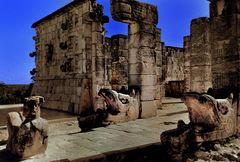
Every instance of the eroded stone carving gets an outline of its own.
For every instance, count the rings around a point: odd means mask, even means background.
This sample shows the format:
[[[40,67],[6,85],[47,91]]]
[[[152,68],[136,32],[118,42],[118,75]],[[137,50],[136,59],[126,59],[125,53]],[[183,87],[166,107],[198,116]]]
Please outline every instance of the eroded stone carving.
[[[137,119],[139,115],[139,104],[138,100],[134,97],[132,97],[129,95],[118,93],[116,91],[109,89],[100,89],[99,93],[98,93],[104,100],[106,104],[108,115],[108,117],[104,120],[107,122],[121,122],[133,120]]]
[[[166,147],[173,160],[178,161],[184,160],[183,154],[189,153],[190,150],[194,150],[198,149],[200,145],[204,142],[214,141],[222,139],[227,138],[235,134],[237,130],[236,124],[237,118],[236,109],[236,105],[233,101],[233,96],[231,95],[225,99],[216,99],[209,95],[205,94],[202,95],[197,93],[189,93],[184,95],[183,100],[188,109],[189,113],[190,123],[186,125],[181,119],[178,123],[177,129],[166,131],[161,134],[161,141]]]
[[[22,112],[10,112],[7,117],[7,124],[9,136],[7,146],[6,148],[14,155],[19,157],[23,159],[33,156],[37,154],[44,153],[47,147],[48,139],[48,122],[44,119],[40,117],[40,104],[44,102],[44,98],[40,96],[32,96],[30,97],[25,99],[24,107]]]
[[[86,114],[83,114],[78,117],[79,125],[82,131],[86,131],[92,128],[102,126],[108,124],[119,122],[124,122],[132,120],[136,120],[139,116],[139,96],[135,94],[134,90],[131,95],[127,95],[122,93],[119,93],[113,90],[109,89],[100,89],[100,90],[98,94],[103,99],[98,101],[100,101],[104,100],[104,103],[99,103],[96,112],[90,112]]]

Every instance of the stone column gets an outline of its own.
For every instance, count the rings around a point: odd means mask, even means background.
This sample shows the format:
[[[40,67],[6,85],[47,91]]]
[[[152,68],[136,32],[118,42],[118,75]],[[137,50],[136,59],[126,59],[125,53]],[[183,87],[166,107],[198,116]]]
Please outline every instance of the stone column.
[[[95,103],[98,95],[97,94],[100,89],[104,87],[104,80],[105,76],[104,69],[104,63],[103,44],[103,37],[101,33],[102,29],[102,25],[96,22],[93,22],[92,25],[92,91],[93,103]]]
[[[162,106],[162,98],[163,94],[162,96],[163,82],[162,63],[162,59],[163,45],[161,41],[161,29],[157,29],[156,33],[155,34],[156,45],[155,49],[156,55],[156,78],[157,76],[156,83],[156,102],[157,108],[161,108]]]
[[[118,21],[124,22],[129,24],[129,85],[129,89],[136,88],[140,88],[140,106],[141,111],[140,116],[143,118],[155,116],[157,108],[155,100],[156,96],[156,86],[157,82],[156,69],[156,51],[155,53],[156,43],[155,34],[157,30],[156,25],[158,21],[157,7],[155,6],[144,3],[142,3],[132,0],[111,0],[111,11],[113,18]]]
[[[210,46],[210,35],[209,37],[210,31],[210,27],[209,18],[205,17],[201,17],[203,18],[194,19],[192,20],[191,25],[190,47],[190,73],[191,77],[190,90],[200,92],[200,93],[207,92],[208,88],[212,87],[211,61]]]
[[[123,86],[124,87],[127,88],[128,84],[128,38],[126,35],[122,35],[118,34],[111,37],[111,56],[112,60],[111,64],[112,74],[111,83],[112,89],[117,90],[121,90]]]
[[[108,17],[103,15],[103,6],[98,4],[94,1],[92,3],[92,12],[90,12],[90,18],[92,18],[92,32],[91,30],[92,36],[92,40],[91,44],[92,56],[91,70],[92,78],[92,100],[94,109],[97,109],[100,103],[101,105],[102,101],[98,98],[98,93],[100,89],[106,87],[107,83],[107,79],[105,74],[107,70],[105,64],[105,57],[103,48],[105,41],[104,29],[103,24],[108,22]]]
[[[184,91],[186,92],[190,92],[191,79],[190,72],[190,50],[189,52],[190,48],[190,36],[185,36],[184,39],[184,86],[185,84]]]

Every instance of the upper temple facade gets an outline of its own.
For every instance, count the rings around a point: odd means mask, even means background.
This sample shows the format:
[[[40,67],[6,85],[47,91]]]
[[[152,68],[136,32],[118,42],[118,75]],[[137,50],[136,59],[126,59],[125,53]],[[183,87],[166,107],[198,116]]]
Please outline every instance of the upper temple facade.
[[[132,0],[111,0],[111,12],[113,19],[128,24],[128,35],[115,35],[110,38],[105,36],[104,24],[108,22],[108,17],[104,15],[102,6],[96,3],[95,0],[76,0],[31,25],[36,31],[35,41],[36,51],[31,54],[35,56],[36,70],[35,81],[32,94],[44,96],[46,101],[43,106],[47,108],[66,111],[78,114],[96,109],[101,103],[97,92],[102,88],[111,88],[118,91],[125,89],[130,90],[134,89],[138,91],[140,95],[140,117],[144,118],[155,116],[159,107],[161,107],[161,100],[163,96],[179,96],[184,92],[192,91],[205,92],[210,88],[218,89],[230,87],[240,87],[240,0],[210,0],[210,17],[194,19],[191,23],[191,35],[184,37],[184,47],[182,48],[165,46],[161,39],[161,30],[156,27],[158,20],[158,14],[156,6]]]

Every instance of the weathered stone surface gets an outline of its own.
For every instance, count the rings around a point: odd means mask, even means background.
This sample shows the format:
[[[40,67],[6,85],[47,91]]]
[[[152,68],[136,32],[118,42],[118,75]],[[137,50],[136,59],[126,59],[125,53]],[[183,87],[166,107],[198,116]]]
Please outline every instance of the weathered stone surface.
[[[208,88],[212,87],[212,80],[211,63],[210,42],[210,23],[208,18],[202,17],[204,18],[200,18],[192,20],[191,25],[191,33],[190,37],[186,37],[185,40],[185,82],[187,90],[185,91],[188,91],[207,92]]]
[[[75,1],[33,24],[33,27],[36,28],[37,33],[36,38],[36,82],[33,89],[32,94],[45,96],[46,102],[43,106],[47,108],[69,111],[73,113],[80,113],[92,109],[92,106],[98,91],[95,90],[95,86],[88,84],[88,89],[86,92],[85,84],[80,83],[83,79],[87,79],[91,83],[101,87],[105,84],[107,79],[104,72],[105,68],[105,61],[103,51],[104,38],[103,35],[104,30],[103,25],[105,22],[106,17],[103,16],[103,9],[101,5],[96,4],[96,2],[84,1]],[[47,55],[51,54],[51,59],[47,59]],[[82,101],[87,95],[88,101]],[[74,95],[70,97],[65,97],[67,96]]]
[[[146,22],[152,24],[157,24],[158,22],[158,17],[157,8],[158,7],[147,4],[138,2],[134,0],[111,0],[111,13],[114,19],[118,21],[124,21],[122,22],[130,23],[134,21],[141,22]]]
[[[140,87],[141,93],[141,104],[145,101],[155,101],[156,90],[148,87],[153,87],[157,85],[156,74],[157,67],[156,60],[156,50],[155,50],[157,42],[159,42],[157,34],[155,34],[157,30],[156,25],[158,21],[157,10],[156,6],[150,5],[145,3],[141,3],[133,0],[111,0],[111,12],[115,20],[123,22],[129,23],[129,44],[128,48],[129,52],[129,86],[132,87],[136,86]],[[149,111],[153,111],[152,113],[147,112],[143,116],[154,115],[155,113],[156,106],[150,105],[153,108],[149,108]],[[148,75],[151,76],[155,76],[155,77],[147,79]],[[124,6],[121,8],[118,6]],[[146,89],[146,84],[148,86]]]
[[[141,118],[147,118],[152,117],[157,115],[157,105],[155,101],[141,101]]]
[[[214,141],[224,139],[232,136],[236,134],[237,130],[236,125],[237,119],[236,114],[237,106],[234,104],[239,101],[233,101],[232,94],[226,99],[216,99],[209,95],[205,94],[201,95],[196,93],[189,93],[184,95],[183,100],[187,107],[189,112],[190,124],[185,124],[182,120],[178,121],[178,125],[177,129],[166,131],[161,134],[161,140],[170,154],[171,157],[176,158],[177,161],[182,161],[184,157],[183,154],[191,153],[190,150],[199,150],[200,146],[205,142]],[[210,156],[206,155],[205,152],[201,152],[197,151],[196,157],[205,160],[209,160]]]
[[[108,122],[114,123],[117,122],[124,122],[132,120],[136,120],[139,116],[139,109],[140,105],[138,100],[138,96],[136,96],[132,97],[132,96],[120,93],[117,93],[116,91],[108,89],[100,89],[99,94],[102,97],[106,104],[107,109],[105,110],[109,113],[108,114],[107,118],[103,121]]]
[[[45,100],[41,97],[37,96],[33,96],[25,100],[23,112],[12,112],[8,114],[7,119],[8,133],[9,135],[7,145],[7,150],[8,150],[14,155],[19,157],[23,159],[25,159],[37,154],[44,153],[47,147],[48,139],[48,122],[40,117],[40,104]]]
[[[224,0],[218,1],[210,1],[210,18],[199,18],[192,20],[191,27],[191,35],[185,39],[185,82],[187,90],[202,92],[206,92],[209,87],[213,87],[215,89],[219,89],[232,87],[239,88],[239,82],[240,75],[238,71],[239,63],[239,53],[237,49],[239,45],[238,41],[239,33],[239,16],[238,7],[240,2],[235,0],[228,1]],[[202,73],[196,72],[201,71]]]
[[[110,43],[110,53],[111,75],[111,80],[110,82],[114,90],[120,90],[122,86],[123,87],[127,87],[128,83],[128,62],[129,64],[128,57],[128,37],[124,35],[114,35],[109,39]]]
[[[165,81],[183,81],[184,79],[184,69],[183,71],[184,63],[184,58],[183,49],[181,48],[171,47],[167,46],[166,48],[165,46],[166,51],[165,55],[167,56],[167,66],[166,77]]]
[[[136,85],[149,86],[156,85],[157,81],[157,76],[155,75],[140,75],[136,74],[138,75],[131,75],[129,76],[129,80],[131,80],[134,85]]]

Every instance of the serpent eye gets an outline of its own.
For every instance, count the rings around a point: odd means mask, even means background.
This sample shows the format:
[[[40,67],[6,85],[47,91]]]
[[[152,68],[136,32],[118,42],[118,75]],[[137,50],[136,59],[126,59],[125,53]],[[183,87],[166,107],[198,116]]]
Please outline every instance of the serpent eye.
[[[120,101],[124,104],[125,104],[129,103],[128,99],[120,99]]]

